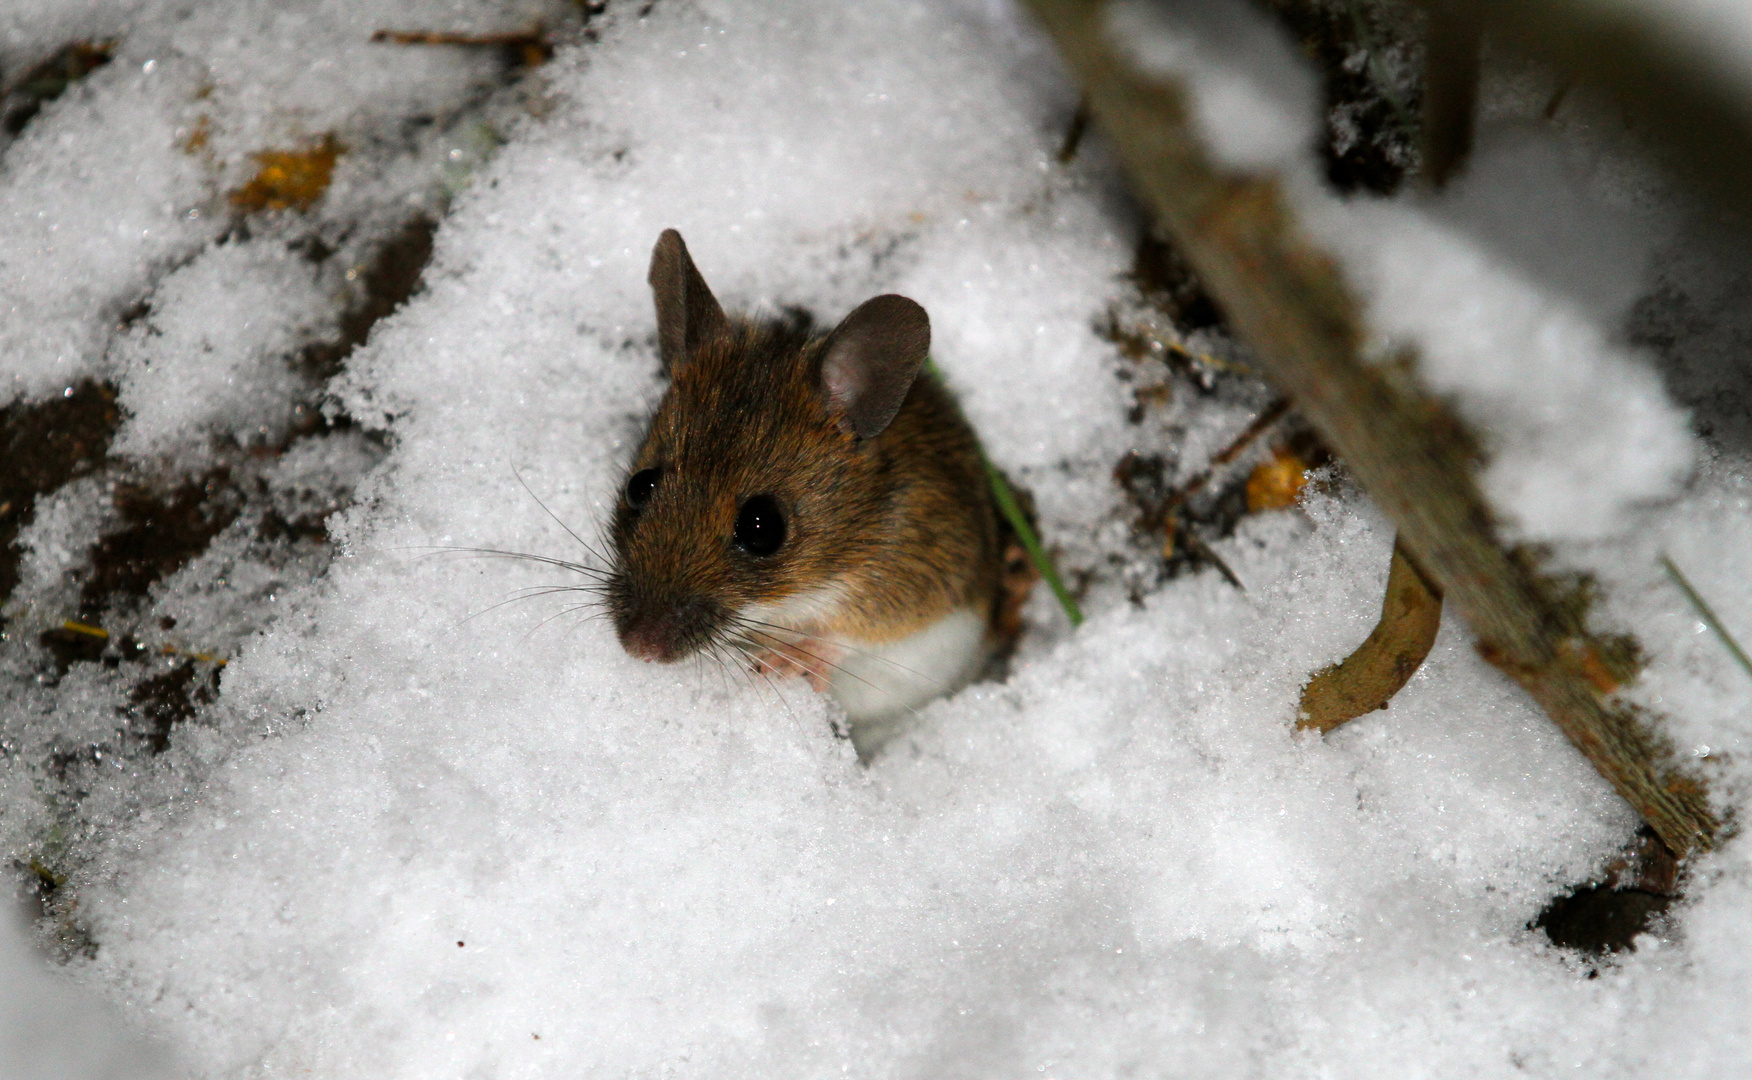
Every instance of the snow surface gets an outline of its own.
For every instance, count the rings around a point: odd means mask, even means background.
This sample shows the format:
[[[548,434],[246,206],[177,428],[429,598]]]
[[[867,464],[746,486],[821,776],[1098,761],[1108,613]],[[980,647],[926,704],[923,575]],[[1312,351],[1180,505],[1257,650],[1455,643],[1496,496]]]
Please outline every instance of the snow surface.
[[[245,445],[267,421],[281,428],[296,378],[282,359],[314,336],[313,313],[324,309],[317,271],[296,252],[272,243],[212,246],[159,282],[151,301],[157,309],[129,328],[112,347],[123,372],[119,401],[130,416],[115,448],[122,453],[145,454],[192,428],[226,430]]]
[[[1197,88],[1189,103],[1196,131],[1210,153],[1229,167],[1249,171],[1305,165],[1317,125],[1318,95],[1312,73],[1295,64],[1285,35],[1261,14],[1239,5],[1119,0],[1105,9],[1107,35],[1146,72],[1176,77]]]
[[[1487,466],[1481,476],[1485,493],[1515,535],[1534,540],[1591,539],[1640,526],[1639,507],[1676,495],[1692,464],[1694,444],[1685,412],[1669,401],[1652,366],[1618,345],[1581,305],[1519,272],[1511,261],[1433,219],[1404,207],[1360,202],[1332,209],[1342,217],[1319,230],[1331,248],[1345,255],[1350,281],[1362,292],[1382,360],[1390,363],[1399,344],[1415,345],[1417,372],[1432,390],[1456,402],[1463,417],[1484,433]]]
[[[1635,818],[1520,692],[1478,658],[1455,620],[1394,705],[1322,739],[1290,733],[1301,683],[1365,636],[1378,610],[1391,530],[1342,482],[1287,512],[1250,516],[1220,548],[1247,591],[1206,573],[1165,582],[1133,604],[1107,565],[1122,560],[1125,511],[1109,477],[1114,460],[1171,435],[1159,419],[1129,426],[1114,348],[1095,328],[1121,296],[1137,224],[1097,143],[1067,170],[1053,156],[1076,98],[1029,24],[1003,5],[887,1],[844,5],[676,3],[611,10],[596,41],[559,53],[495,156],[455,197],[421,294],[382,325],[332,386],[337,406],[393,443],[383,464],[357,439],[286,454],[270,481],[318,493],[372,469],[329,528],[347,556],[309,585],[280,584],[232,534],[154,591],[142,619],[172,612],[194,641],[238,640],[217,705],[154,759],[95,763],[79,817],[76,915],[94,950],[66,966],[196,1076],[1267,1076],[1730,1075],[1752,1063],[1752,982],[1752,865],[1739,841],[1701,862],[1675,924],[1612,963],[1584,963],[1527,926],[1552,895],[1591,876],[1631,833]],[[523,586],[567,582],[529,563],[421,557],[427,545],[463,545],[581,556],[513,476],[588,539],[600,525],[659,383],[645,267],[652,241],[677,226],[727,307],[805,306],[827,322],[879,291],[912,295],[932,313],[935,353],[995,459],[1036,494],[1044,532],[1093,583],[1074,634],[1041,590],[1012,675],[926,707],[916,729],[866,769],[831,731],[831,707],[800,684],[772,687],[731,671],[635,663],[601,622],[555,598],[493,608]],[[336,127],[355,144],[313,228],[384,216],[373,190],[419,206],[456,187],[482,71],[468,54],[354,48],[376,26],[517,26],[511,7],[239,3],[178,15],[93,8],[133,31],[115,62],[36,121],[0,160],[0,201],[36,233],[0,230],[9,385],[38,398],[82,373],[110,374],[122,386],[127,452],[200,457],[211,438],[273,423],[284,353],[327,324],[316,296],[344,287],[298,267],[280,234],[218,242],[217,194],[247,175],[250,152]],[[1615,345],[1597,304],[1545,282],[1441,207],[1353,203],[1298,189],[1298,204],[1340,253],[1382,334],[1419,344],[1426,377],[1494,440],[1486,486],[1523,528],[1606,579],[1605,623],[1635,629],[1651,653],[1639,700],[1668,715],[1730,806],[1746,799],[1747,686],[1654,566],[1668,550],[1734,625],[1752,634],[1751,495],[1741,457],[1698,449],[1642,354]],[[36,748],[113,727],[114,689],[77,664],[50,710],[35,689],[8,699],[0,803],[8,856],[26,862],[53,826]],[[76,481],[39,506],[8,618],[47,616],[75,556],[107,520],[99,485]],[[1220,407],[1175,421],[1184,447],[1214,452],[1247,418]],[[386,136],[412,112],[460,118],[403,152]],[[208,164],[176,148],[204,108],[223,137]],[[11,951],[0,1003],[17,1016],[32,962]],[[117,314],[149,294],[150,317],[117,331]],[[128,160],[130,182],[87,165]]]
[[[159,1080],[173,1075],[162,1051],[128,1035],[112,1013],[95,996],[68,984],[32,953],[31,944],[9,911],[0,915],[0,968],[7,982],[0,998],[0,1059],[9,1080],[86,1080]]]
[[[1312,179],[1312,92],[1306,73],[1289,63],[1282,34],[1239,5],[1148,4],[1128,1],[1109,8],[1108,29],[1148,70],[1179,78],[1192,90],[1195,129],[1216,160],[1243,173],[1274,165],[1321,245],[1341,257],[1349,282],[1361,294],[1382,363],[1398,362],[1403,346],[1414,346],[1417,374],[1486,437],[1483,487],[1512,534],[1529,540],[1590,539],[1633,527],[1637,508],[1676,494],[1690,467],[1694,448],[1685,413],[1670,403],[1651,366],[1614,344],[1598,317],[1616,317],[1637,291],[1647,257],[1632,225],[1602,223],[1605,208],[1590,204],[1588,175],[1567,167],[1551,139],[1507,127],[1485,130],[1469,174],[1436,201],[1339,200]],[[1527,262],[1557,266],[1552,287],[1521,271]],[[1444,226],[1442,216],[1468,221],[1478,236]]]

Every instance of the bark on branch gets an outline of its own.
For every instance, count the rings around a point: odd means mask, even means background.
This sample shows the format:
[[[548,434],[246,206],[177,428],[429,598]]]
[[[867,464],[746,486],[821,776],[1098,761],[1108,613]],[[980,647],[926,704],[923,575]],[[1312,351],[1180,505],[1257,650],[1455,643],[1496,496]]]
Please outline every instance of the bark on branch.
[[[1332,260],[1300,233],[1275,179],[1226,171],[1205,150],[1189,118],[1186,93],[1174,80],[1138,71],[1105,32],[1104,6],[1077,0],[1028,0],[1086,90],[1091,113],[1116,146],[1139,196],[1174,237],[1238,332],[1256,349],[1271,378],[1321,434],[1399,529],[1399,537],[1475,632],[1481,653],[1523,687],[1673,851],[1681,855],[1711,847],[1718,827],[1699,782],[1678,772],[1666,747],[1627,706],[1613,700],[1608,648],[1588,635],[1558,589],[1501,545],[1469,460],[1470,439],[1439,404],[1422,393],[1408,371],[1370,364],[1360,353],[1365,334],[1360,312]]]

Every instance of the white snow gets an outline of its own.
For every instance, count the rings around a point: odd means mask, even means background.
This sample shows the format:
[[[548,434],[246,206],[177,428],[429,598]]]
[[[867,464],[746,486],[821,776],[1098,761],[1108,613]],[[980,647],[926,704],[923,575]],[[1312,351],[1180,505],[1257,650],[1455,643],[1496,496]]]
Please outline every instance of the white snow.
[[[167,62],[148,72],[142,63],[119,57],[49,107],[48,122],[31,126],[8,148],[0,169],[5,181],[0,194],[0,346],[7,358],[7,395],[39,396],[90,370],[102,355],[109,330],[154,273],[201,244],[214,230],[199,208],[204,196],[199,163],[174,149],[190,73]]]
[[[1145,0],[1121,0],[1106,7],[1106,32],[1115,44],[1130,53],[1143,71],[1178,79],[1195,88],[1188,103],[1196,131],[1208,152],[1223,163],[1239,170],[1275,169],[1306,162],[1316,129],[1318,95],[1314,79],[1291,60],[1291,48],[1282,32],[1240,4],[1150,3]]]
[[[139,617],[173,614],[184,646],[236,639],[217,703],[156,758],[94,763],[73,835],[58,836],[38,748],[97,741],[123,699],[99,664],[76,665],[56,687],[21,685],[0,722],[0,823],[8,860],[76,849],[76,915],[96,950],[66,968],[198,1077],[1339,1076],[1732,1075],[1752,1061],[1752,967],[1752,866],[1739,840],[1699,863],[1674,924],[1614,961],[1583,962],[1527,927],[1550,898],[1595,873],[1635,829],[1635,817],[1519,690],[1481,660],[1456,619],[1393,705],[1323,739],[1291,733],[1301,683],[1363,639],[1378,613],[1392,530],[1341,482],[1292,510],[1251,516],[1219,548],[1248,590],[1207,572],[1164,582],[1132,605],[1107,560],[1124,561],[1124,507],[1108,476],[1124,451],[1161,449],[1163,424],[1129,425],[1113,347],[1095,328],[1126,285],[1136,226],[1098,142],[1068,169],[1053,159],[1077,96],[1025,19],[1001,4],[664,3],[611,10],[594,41],[557,54],[493,160],[468,178],[441,229],[424,291],[379,326],[332,386],[337,405],[393,447],[329,527],[345,556],[311,585],[285,586],[236,528],[152,592]],[[919,726],[866,769],[831,731],[832,706],[799,683],[773,687],[737,671],[636,663],[577,593],[496,606],[523,587],[570,581],[532,563],[422,556],[432,546],[489,547],[587,559],[523,488],[592,541],[659,386],[645,265],[659,230],[675,226],[727,308],[806,307],[828,325],[871,294],[900,291],[931,311],[936,356],[996,461],[1035,493],[1046,537],[1095,578],[1075,633],[1040,589],[1012,676],[924,707]],[[305,226],[344,246],[348,221],[384,219],[374,177],[397,206],[427,206],[473,124],[479,56],[345,47],[378,26],[500,28],[530,19],[510,6],[215,3],[185,18],[138,19],[117,60],[41,117],[0,159],[0,203],[36,233],[0,232],[7,386],[37,398],[84,374],[115,377],[128,418],[117,452],[201,461],[215,439],[282,423],[287,353],[331,324],[337,288],[288,247]],[[1643,354],[1617,344],[1601,310],[1635,293],[1554,286],[1439,206],[1338,202],[1301,184],[1296,205],[1340,256],[1385,341],[1417,343],[1422,377],[1483,431],[1493,456],[1484,483],[1501,511],[1606,582],[1601,621],[1639,634],[1652,667],[1635,692],[1706,765],[1726,806],[1745,803],[1746,684],[1653,565],[1668,550],[1741,633],[1752,636],[1744,450],[1713,449],[1680,492],[1696,446]],[[248,173],[249,153],[333,128],[357,145],[314,214],[216,244],[222,223],[185,212]],[[108,510],[100,484],[81,480],[42,501],[7,627],[46,617]],[[364,432],[288,452],[267,474],[292,509],[318,507],[377,458]],[[1206,129],[1240,131],[1226,161],[1293,169],[1306,147],[1267,147],[1285,121],[1240,91],[1200,104]],[[228,141],[203,165],[173,144],[202,109]],[[1240,424],[1219,406],[1179,433],[1189,447],[1219,447]],[[454,119],[400,148],[385,135],[417,112]],[[80,173],[90,158],[138,161],[138,185]],[[1272,53],[1240,74],[1199,53],[1232,86],[1273,75]],[[7,981],[38,963],[3,939]],[[150,311],[123,331],[113,321],[139,298]],[[71,1011],[58,1030],[114,1027]]]
[[[130,417],[116,444],[120,453],[145,454],[195,427],[223,431],[245,445],[284,425],[296,379],[285,358],[329,326],[314,325],[325,306],[315,267],[281,244],[260,243],[215,245],[163,279],[148,301],[152,310],[119,337],[113,355],[123,364],[119,402]]]
[[[52,972],[43,957],[36,955],[10,910],[0,914],[0,969],[6,976],[0,984],[0,1059],[10,1080],[157,1080],[173,1075],[162,1051],[126,1030],[116,1016],[90,993],[80,991]]]
[[[1321,237],[1344,258],[1349,279],[1363,294],[1382,363],[1393,362],[1400,346],[1415,346],[1416,372],[1431,390],[1457,403],[1462,416],[1483,434],[1488,464],[1480,478],[1493,507],[1503,515],[1513,535],[1535,540],[1592,539],[1638,525],[1637,509],[1678,493],[1696,452],[1685,413],[1670,401],[1646,359],[1614,344],[1584,306],[1529,277],[1501,254],[1426,215],[1385,203],[1359,202],[1325,209],[1337,220],[1319,220]]]

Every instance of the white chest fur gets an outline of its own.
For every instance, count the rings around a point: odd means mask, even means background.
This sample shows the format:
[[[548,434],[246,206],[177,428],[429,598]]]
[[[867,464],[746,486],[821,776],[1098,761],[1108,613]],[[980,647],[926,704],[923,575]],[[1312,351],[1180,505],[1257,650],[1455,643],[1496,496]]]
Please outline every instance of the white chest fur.
[[[876,642],[849,637],[804,635],[798,644],[805,659],[798,667],[828,675],[826,689],[845,710],[852,725],[852,739],[865,759],[902,728],[919,706],[964,686],[983,671],[992,655],[986,616],[974,608],[964,606],[905,638]],[[744,619],[777,632],[765,636],[780,640],[787,636],[784,628],[832,623],[845,597],[838,586],[827,586],[772,604],[753,607],[741,613]]]
[[[853,725],[853,739],[861,755],[866,757],[896,732],[920,705],[960,688],[979,675],[990,658],[986,617],[972,608],[961,608],[906,638],[877,644],[847,640],[829,687],[831,695],[844,707]]]

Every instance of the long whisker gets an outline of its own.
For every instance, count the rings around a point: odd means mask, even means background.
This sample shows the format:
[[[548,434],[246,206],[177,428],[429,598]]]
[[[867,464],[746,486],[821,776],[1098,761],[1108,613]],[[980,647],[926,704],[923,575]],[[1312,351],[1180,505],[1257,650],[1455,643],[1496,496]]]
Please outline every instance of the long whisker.
[[[577,593],[599,597],[605,594],[601,586],[595,583],[579,585],[548,585],[524,587],[516,590],[508,602],[557,593]]]
[[[599,582],[584,582],[586,583],[527,586],[519,588],[516,592],[521,593],[564,592],[574,592],[602,596],[606,595],[606,588],[604,584]]]
[[[427,545],[403,550],[425,550],[426,554],[419,558],[435,557],[447,554],[488,558],[498,558],[527,561],[553,566],[588,576],[593,575],[604,579],[610,574],[609,570],[557,558],[503,549],[475,547]]]
[[[719,670],[721,681],[725,687],[725,692],[729,693],[729,681],[732,671],[747,680],[750,687],[754,686],[752,675],[744,666],[736,663],[725,652],[726,645],[713,641],[707,649]]]
[[[854,674],[846,671],[833,661],[804,649],[776,635],[762,630],[743,628],[744,637],[729,640],[731,645],[742,649],[757,665],[764,665],[776,673],[780,670],[764,658],[764,653],[773,651],[772,646],[747,635],[756,634],[771,641],[797,655],[817,662],[822,667],[811,667],[806,664],[800,664],[808,674],[825,679],[827,671],[838,671],[856,678]]]
[[[714,662],[712,666],[717,668],[721,688],[727,697],[731,693],[729,682],[728,666],[715,645],[710,645],[703,651],[708,654]]]
[[[772,677],[782,673],[765,655],[769,650],[755,647],[752,643],[745,640],[730,639],[723,643],[726,647],[738,650],[744,660],[752,660],[753,666],[744,670],[760,676],[786,704],[789,709],[789,703],[780,689],[780,684]],[[811,670],[811,674],[820,674]]]
[[[586,551],[600,559],[600,555],[587,544],[580,535],[549,509],[523,478],[519,470],[513,465],[512,471],[519,483],[544,512],[553,520]]]
[[[735,614],[732,619],[741,626],[763,628],[759,631],[769,637],[784,639],[780,635],[791,635],[836,646],[854,654],[885,664],[913,676],[923,682],[944,690],[948,689],[945,684],[903,664],[881,655],[840,641],[827,639],[823,636]]]
[[[521,640],[526,641],[535,633],[554,620],[576,611],[589,609],[597,606],[593,603],[587,604],[573,605],[562,609],[544,619],[524,634]]]
[[[594,586],[537,586],[518,590],[517,594],[471,614],[456,624],[460,627],[499,608],[521,601],[558,593],[598,593]]]
[[[879,692],[886,692],[883,688],[831,660],[802,648],[794,642],[772,632],[755,628],[755,620],[745,620],[735,617],[739,621],[748,624],[741,628],[745,634],[757,634],[774,641],[788,650],[813,660],[823,668],[850,677]],[[808,673],[829,682],[822,669],[802,664]],[[806,637],[824,641],[828,640],[815,635],[802,635]],[[927,682],[934,681],[919,676]],[[755,661],[760,662],[758,656]]]
[[[566,630],[567,634],[575,632],[587,624],[605,616],[607,612],[596,610],[573,622]],[[573,605],[558,614],[562,616],[571,612],[598,607],[594,604]]]
[[[613,565],[614,560],[603,554],[611,545],[609,537],[607,536],[608,522],[599,520],[594,531],[594,544],[584,544],[585,550],[606,565]]]
[[[766,669],[764,662],[757,657],[755,662],[755,666],[752,673],[758,675],[777,699],[791,718],[799,733],[805,734],[802,720],[795,710],[779,685]]]
[[[753,635],[772,640],[839,673],[850,677],[870,688],[891,697],[892,693],[838,664],[802,648],[782,635],[793,635],[847,649],[858,654],[887,663],[942,691],[948,689],[938,680],[932,679],[887,658],[814,634],[738,615],[732,617],[732,621],[743,635],[750,635],[742,642],[732,643],[759,646],[759,642]],[[919,709],[907,704],[905,710],[915,718],[921,717]],[[804,664],[805,670],[822,678],[821,672]],[[755,658],[757,664],[764,663],[757,654]]]

